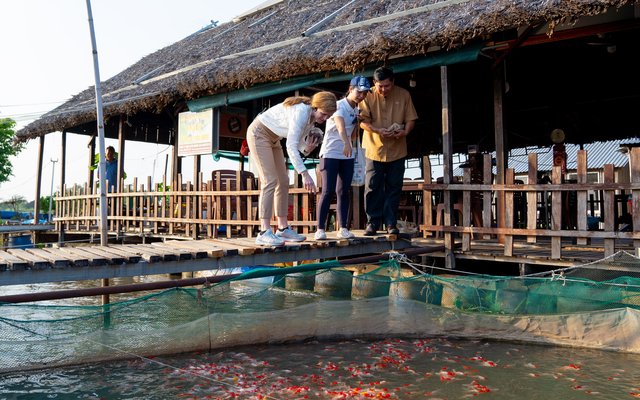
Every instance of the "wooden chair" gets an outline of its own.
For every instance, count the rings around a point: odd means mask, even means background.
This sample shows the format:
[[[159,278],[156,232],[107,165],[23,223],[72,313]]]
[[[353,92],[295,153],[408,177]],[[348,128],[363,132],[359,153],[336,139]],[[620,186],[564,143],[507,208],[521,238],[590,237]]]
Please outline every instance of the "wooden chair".
[[[436,210],[436,226],[443,226],[444,214],[444,203],[438,203]],[[462,221],[463,203],[459,202],[454,203],[452,208],[453,212],[452,218],[454,218],[457,211],[459,221]],[[441,237],[441,232],[436,232],[436,237]]]
[[[231,195],[215,196],[213,200],[213,211],[212,215],[213,219],[230,220],[248,220],[250,216],[254,219],[257,212],[257,196],[250,196],[237,194]],[[253,173],[248,171],[230,170],[214,170],[212,173],[212,190],[216,191],[231,192],[240,192],[248,190],[256,190],[258,187],[257,179]]]

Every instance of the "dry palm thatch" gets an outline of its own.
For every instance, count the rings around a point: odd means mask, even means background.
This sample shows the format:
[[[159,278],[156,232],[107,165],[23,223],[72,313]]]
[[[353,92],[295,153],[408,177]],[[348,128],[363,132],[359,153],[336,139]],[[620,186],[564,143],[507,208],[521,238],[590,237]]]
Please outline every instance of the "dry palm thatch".
[[[486,36],[511,29],[545,23],[550,34],[558,23],[576,21],[579,17],[601,14],[611,7],[620,7],[635,0],[320,0],[312,2],[285,0],[228,23],[198,32],[143,58],[103,84],[105,118],[117,115],[132,115],[142,112],[159,113],[181,102],[205,96],[316,73],[355,72],[363,69],[365,65],[398,56],[412,56],[424,54],[434,45],[446,50],[457,47]],[[95,121],[94,88],[89,88],[18,132],[17,140],[22,141],[56,131]]]

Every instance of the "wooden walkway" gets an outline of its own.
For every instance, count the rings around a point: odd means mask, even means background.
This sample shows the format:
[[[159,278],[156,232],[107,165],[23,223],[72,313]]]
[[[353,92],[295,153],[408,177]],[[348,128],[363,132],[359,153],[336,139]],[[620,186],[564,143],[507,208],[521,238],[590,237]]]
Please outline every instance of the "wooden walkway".
[[[145,244],[87,245],[50,248],[7,249],[0,252],[0,286],[53,282],[90,280],[121,277],[179,273],[294,262],[306,260],[320,260],[376,254],[394,250],[403,250],[419,248],[432,248],[438,250],[427,253],[430,258],[447,258],[443,249],[443,239],[433,238],[398,238],[394,235],[379,235],[366,238],[363,231],[355,231],[355,239],[335,239],[335,233],[329,233],[329,240],[315,241],[312,234],[307,235],[307,241],[299,243],[289,243],[282,247],[268,247],[256,245],[253,238],[185,240],[169,240]],[[454,254],[458,266],[463,268],[471,261],[489,261],[499,263],[524,264],[544,266],[550,268],[575,266],[603,259],[605,255],[605,247],[602,240],[592,239],[588,245],[578,245],[569,239],[562,239],[562,258],[552,258],[550,250],[552,243],[551,238],[540,238],[536,244],[530,244],[523,238],[514,240],[512,255],[505,255],[505,246],[495,239],[471,241],[469,250],[461,252],[460,239],[455,239]],[[623,243],[615,249],[634,253],[633,241],[629,240],[627,246]]]
[[[186,240],[170,240],[145,244],[124,244],[103,246],[95,245],[71,246],[52,248],[7,249],[0,252],[0,286],[52,282],[90,280],[120,277],[178,273],[273,264],[307,260],[328,259],[378,253],[393,250],[401,250],[411,246],[410,240],[397,240],[396,235],[380,235],[373,237],[365,237],[362,231],[356,231],[356,239],[332,239],[320,241],[313,240],[313,235],[308,235],[307,241],[299,243],[288,243],[282,247],[268,247],[256,245],[253,238]]]

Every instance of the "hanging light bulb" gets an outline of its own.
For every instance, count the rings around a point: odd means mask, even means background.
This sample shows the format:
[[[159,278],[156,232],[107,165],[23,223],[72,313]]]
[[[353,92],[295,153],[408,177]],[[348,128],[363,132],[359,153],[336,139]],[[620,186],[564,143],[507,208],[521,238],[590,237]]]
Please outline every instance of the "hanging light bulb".
[[[414,77],[414,76],[413,72],[410,76],[409,85],[410,87],[415,88],[417,84],[417,83]]]

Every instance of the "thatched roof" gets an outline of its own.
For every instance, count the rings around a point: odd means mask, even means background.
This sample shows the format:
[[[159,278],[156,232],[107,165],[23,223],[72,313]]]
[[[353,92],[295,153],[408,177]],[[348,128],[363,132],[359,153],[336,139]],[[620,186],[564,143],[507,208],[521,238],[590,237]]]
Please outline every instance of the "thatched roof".
[[[204,96],[315,73],[356,72],[371,64],[399,56],[422,55],[435,46],[445,50],[469,43],[495,33],[542,23],[547,25],[550,32],[558,22],[570,22],[580,17],[602,13],[609,8],[622,6],[635,0],[357,0],[321,0],[313,1],[285,0],[236,20],[191,35],[144,58],[104,83],[102,87],[105,118],[118,115],[132,115],[140,113],[160,113],[168,108],[175,110],[177,104]],[[52,132],[75,127],[95,121],[94,88],[89,88],[18,132],[18,140],[23,141]]]

